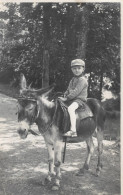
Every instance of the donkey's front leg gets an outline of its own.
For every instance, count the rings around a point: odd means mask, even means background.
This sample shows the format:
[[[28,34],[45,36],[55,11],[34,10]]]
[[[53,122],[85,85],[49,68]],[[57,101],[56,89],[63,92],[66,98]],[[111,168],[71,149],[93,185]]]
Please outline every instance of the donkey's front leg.
[[[54,145],[55,159],[55,164],[54,162],[56,171],[55,183],[52,189],[54,190],[58,190],[60,186],[61,174],[61,169],[60,171],[62,155],[60,154],[62,154],[63,142],[59,140],[60,141],[56,141]]]
[[[45,183],[47,183],[51,182],[52,178],[55,174],[54,169],[54,146],[52,144],[48,144],[47,142],[46,146],[47,144],[48,154],[48,158],[49,170],[48,175],[45,180]]]

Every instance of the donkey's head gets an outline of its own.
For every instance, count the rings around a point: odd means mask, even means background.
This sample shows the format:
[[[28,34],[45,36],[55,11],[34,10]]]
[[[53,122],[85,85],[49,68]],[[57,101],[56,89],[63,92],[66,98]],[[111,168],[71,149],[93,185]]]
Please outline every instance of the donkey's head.
[[[20,95],[18,99],[18,120],[19,124],[18,128],[18,132],[21,138],[24,139],[27,137],[30,127],[38,118],[41,111],[40,101],[39,97],[44,97],[48,96],[48,95],[53,89],[53,85],[51,88],[51,86],[49,87],[37,90],[32,89],[27,87],[27,84],[25,76],[22,74],[21,73],[20,86]]]

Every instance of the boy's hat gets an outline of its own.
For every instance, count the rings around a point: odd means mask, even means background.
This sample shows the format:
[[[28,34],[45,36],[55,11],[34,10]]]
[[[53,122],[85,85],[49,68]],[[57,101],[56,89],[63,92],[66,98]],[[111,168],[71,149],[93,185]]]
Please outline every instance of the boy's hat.
[[[74,59],[76,60],[72,60],[71,63],[71,67],[76,66],[81,66],[85,67],[85,62],[83,60],[79,59]]]

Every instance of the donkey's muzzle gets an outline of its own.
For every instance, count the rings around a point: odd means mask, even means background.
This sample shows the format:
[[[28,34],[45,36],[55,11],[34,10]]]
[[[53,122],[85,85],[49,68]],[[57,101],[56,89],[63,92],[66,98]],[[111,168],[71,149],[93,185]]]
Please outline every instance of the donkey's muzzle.
[[[19,128],[17,131],[20,135],[25,134],[26,133],[26,129],[23,129],[23,130]]]
[[[17,130],[17,131],[21,138],[24,139],[26,138],[28,134],[29,126],[24,120],[23,122],[21,122],[20,121],[19,126]]]
[[[23,129],[18,129],[17,131],[21,139],[25,139],[27,137],[28,133],[29,132],[25,129],[21,130]]]

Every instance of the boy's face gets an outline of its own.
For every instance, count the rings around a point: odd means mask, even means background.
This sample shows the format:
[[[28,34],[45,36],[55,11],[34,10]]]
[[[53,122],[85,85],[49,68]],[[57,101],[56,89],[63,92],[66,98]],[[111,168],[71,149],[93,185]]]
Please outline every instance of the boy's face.
[[[85,67],[84,69],[84,66],[73,66],[71,69],[74,75],[77,76],[81,75],[84,71]]]

